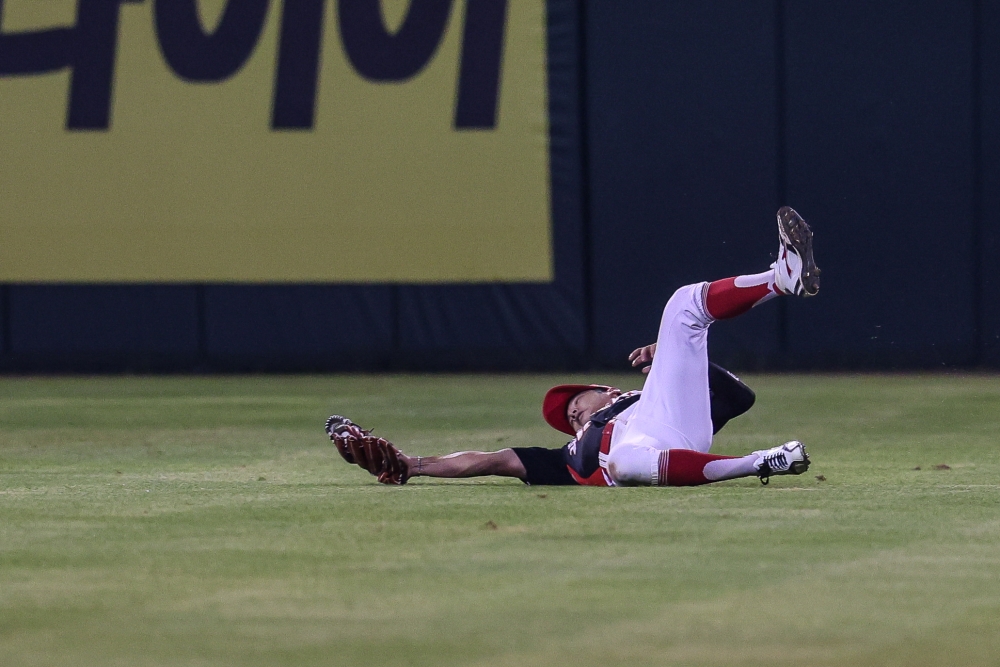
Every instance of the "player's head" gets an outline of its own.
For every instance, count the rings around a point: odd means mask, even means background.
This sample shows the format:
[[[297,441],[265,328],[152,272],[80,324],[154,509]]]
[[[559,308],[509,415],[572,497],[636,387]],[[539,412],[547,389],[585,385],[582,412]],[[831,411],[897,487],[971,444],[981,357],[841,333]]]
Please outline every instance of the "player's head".
[[[619,389],[604,385],[586,385],[568,384],[554,387],[547,392],[543,400],[543,415],[547,423],[557,430],[574,436],[589,420],[593,414],[604,407],[622,393]]]

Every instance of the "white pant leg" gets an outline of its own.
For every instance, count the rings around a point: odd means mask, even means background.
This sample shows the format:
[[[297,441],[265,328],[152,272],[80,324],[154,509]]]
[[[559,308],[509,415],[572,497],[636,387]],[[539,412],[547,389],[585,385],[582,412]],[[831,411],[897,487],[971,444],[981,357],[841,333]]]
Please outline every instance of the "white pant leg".
[[[624,445],[648,447],[658,450],[685,449],[708,452],[711,446],[713,433],[708,380],[708,329],[713,320],[705,311],[704,298],[708,283],[699,283],[679,288],[665,306],[657,340],[657,350],[639,400],[621,435],[616,431],[612,449]]]
[[[649,446],[633,444],[621,444],[611,449],[607,462],[608,473],[617,486],[648,486],[656,483],[658,477],[657,472],[659,460],[662,450]]]

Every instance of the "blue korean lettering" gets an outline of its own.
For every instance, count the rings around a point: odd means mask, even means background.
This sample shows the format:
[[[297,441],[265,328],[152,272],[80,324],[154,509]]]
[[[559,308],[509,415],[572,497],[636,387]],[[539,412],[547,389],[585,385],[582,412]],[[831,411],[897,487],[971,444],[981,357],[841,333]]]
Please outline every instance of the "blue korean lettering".
[[[195,82],[219,82],[232,76],[247,62],[258,42],[266,21],[270,0],[229,0],[214,32],[208,35],[204,31],[198,16],[197,0],[155,0],[155,21],[157,37],[165,60],[172,70],[183,79]]]
[[[71,75],[66,127],[71,130],[107,130],[110,124],[121,4],[145,0],[78,0],[76,26],[22,33],[4,33],[0,24],[0,76],[36,75],[70,68]],[[199,20],[197,0],[153,0],[156,32],[165,62],[178,77],[191,82],[218,82],[233,76],[245,65],[257,45],[266,22],[271,0],[228,0],[216,30],[206,34]],[[375,82],[402,82],[416,75],[430,62],[442,41],[453,6],[452,0],[412,0],[400,29],[390,34],[382,19],[380,0],[338,0],[340,36],[348,59],[360,76]],[[284,0],[275,75],[271,125],[273,129],[312,129],[314,122],[326,0]],[[496,125],[508,0],[467,0],[453,123],[456,129],[490,129]],[[4,1],[0,0],[0,18]]]
[[[120,8],[121,3],[143,0],[79,0],[76,26],[26,33],[4,34],[0,31],[0,75],[22,75],[47,73],[68,67],[72,69],[66,127],[73,130],[105,130],[109,127]],[[0,0],[0,15],[3,8]]]
[[[454,123],[457,129],[492,128],[496,126],[503,46],[506,21],[507,0],[468,0],[461,55],[460,71]]]
[[[271,125],[273,129],[309,129],[313,128],[318,82],[325,0],[285,0],[284,5],[275,83]]]

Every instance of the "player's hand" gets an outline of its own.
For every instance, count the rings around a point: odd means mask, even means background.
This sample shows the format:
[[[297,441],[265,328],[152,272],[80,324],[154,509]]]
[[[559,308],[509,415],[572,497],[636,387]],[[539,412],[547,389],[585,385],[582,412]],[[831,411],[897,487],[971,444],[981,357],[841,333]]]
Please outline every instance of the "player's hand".
[[[629,357],[632,367],[637,367],[647,363],[642,369],[642,373],[647,374],[651,371],[651,363],[656,351],[657,343],[638,348],[631,353]]]
[[[395,452],[397,457],[400,470],[400,475],[401,479],[409,480],[418,469],[418,459],[421,457],[406,455],[396,447]]]

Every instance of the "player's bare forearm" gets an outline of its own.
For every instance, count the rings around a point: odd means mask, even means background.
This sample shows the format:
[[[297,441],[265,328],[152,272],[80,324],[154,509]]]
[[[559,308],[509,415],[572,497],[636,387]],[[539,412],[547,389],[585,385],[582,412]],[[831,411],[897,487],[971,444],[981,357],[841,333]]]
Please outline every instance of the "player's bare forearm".
[[[482,476],[502,476],[524,478],[527,473],[522,463],[512,449],[506,449],[495,452],[480,452],[476,451],[458,452],[444,456],[419,457],[415,456],[403,456],[409,477],[425,476],[447,478],[458,478]]]

